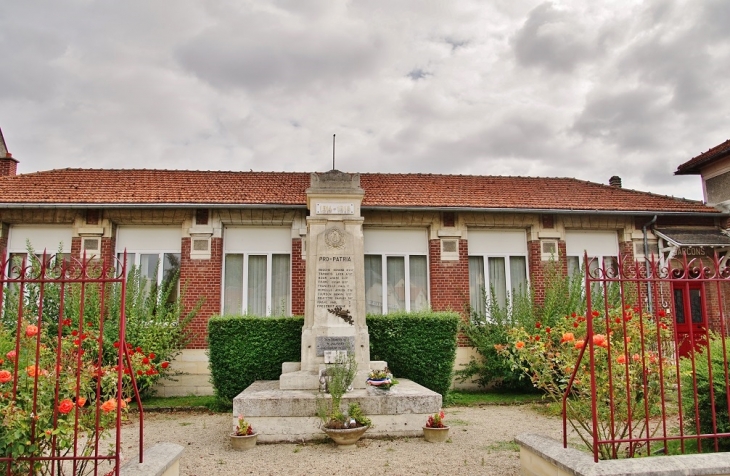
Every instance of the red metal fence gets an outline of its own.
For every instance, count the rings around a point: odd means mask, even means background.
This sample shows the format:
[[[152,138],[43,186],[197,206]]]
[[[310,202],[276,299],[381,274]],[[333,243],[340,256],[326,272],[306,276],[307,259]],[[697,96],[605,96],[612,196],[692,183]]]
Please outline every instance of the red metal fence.
[[[730,446],[730,400],[727,350],[729,346],[726,319],[730,294],[730,266],[716,255],[712,258],[690,258],[684,255],[660,261],[653,259],[645,264],[621,259],[616,263],[609,260],[592,266],[587,255],[585,285],[587,306],[585,343],[569,378],[563,401],[564,445],[567,445],[569,421],[577,432],[588,434],[584,440],[594,454],[594,459],[658,454],[729,450]],[[590,378],[590,395],[580,387],[580,378]]]
[[[21,474],[119,474],[121,454],[121,423],[132,395],[140,402],[130,360],[125,335],[126,256],[120,263],[69,259],[61,255],[44,254],[38,256],[24,255],[0,259],[0,416],[0,474],[12,475]],[[142,409],[138,404],[140,411],[140,462],[142,462]]]

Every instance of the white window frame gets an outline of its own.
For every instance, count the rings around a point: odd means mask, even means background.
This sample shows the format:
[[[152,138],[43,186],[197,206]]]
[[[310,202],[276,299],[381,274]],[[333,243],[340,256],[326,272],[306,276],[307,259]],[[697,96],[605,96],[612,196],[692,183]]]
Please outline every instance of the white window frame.
[[[285,255],[289,257],[289,288],[285,314],[290,317],[292,306],[292,246],[291,229],[287,227],[226,227],[224,231],[220,305],[221,312],[225,313],[226,267],[226,256],[231,255],[243,255],[242,296],[241,310],[236,314],[246,314],[248,310],[248,294],[249,260],[250,256],[266,256],[266,316],[272,316],[273,264],[273,255]]]
[[[404,294],[405,308],[402,312],[411,312],[411,292],[410,257],[414,256],[425,257],[426,261],[426,297],[429,308],[431,303],[430,292],[430,258],[429,253],[428,230],[421,228],[364,228],[363,232],[364,238],[364,255],[369,256],[381,256],[381,293],[382,313],[386,314],[390,312],[388,304],[388,287],[387,262],[388,258],[404,258],[404,282],[405,290]],[[392,312],[400,312],[396,310]]]
[[[469,248],[468,257],[481,257],[483,261],[483,272],[487,304],[491,298],[490,290],[492,285],[489,276],[489,259],[504,258],[505,268],[505,288],[509,298],[507,304],[510,308],[514,302],[514,295],[512,286],[511,265],[511,257],[524,258],[525,266],[525,291],[529,290],[530,282],[530,272],[529,253],[527,247],[527,232],[523,229],[515,230],[506,229],[502,230],[468,230]],[[470,303],[472,296],[470,294]]]
[[[603,268],[605,263],[606,258],[610,258],[617,267],[618,263],[619,250],[618,239],[618,230],[603,230],[599,231],[585,230],[567,230],[565,239],[566,243],[566,262],[569,266],[570,260],[577,257],[578,261],[579,269],[584,269],[587,263],[583,262],[586,251],[589,260],[595,259],[599,268]]]
[[[139,269],[141,261],[141,255],[157,255],[157,286],[161,285],[164,275],[164,254],[177,254],[181,259],[182,231],[180,227],[165,226],[161,227],[150,226],[146,227],[118,226],[115,255],[118,260],[118,264],[121,268],[125,250],[129,259],[129,254],[134,254],[134,261],[129,263],[125,272],[129,273],[131,264]],[[177,246],[174,246],[172,242],[176,242]]]
[[[47,256],[54,256],[58,254],[59,243],[62,244],[61,248],[62,258],[70,258],[71,254],[72,238],[72,227],[53,225],[35,225],[31,226],[21,225],[10,225],[9,230],[6,252],[7,262],[6,276],[10,276],[12,262],[10,258],[13,255],[27,255],[27,241],[29,240],[35,252],[36,257],[40,260],[45,249]],[[26,266],[31,265],[30,261],[26,261]]]

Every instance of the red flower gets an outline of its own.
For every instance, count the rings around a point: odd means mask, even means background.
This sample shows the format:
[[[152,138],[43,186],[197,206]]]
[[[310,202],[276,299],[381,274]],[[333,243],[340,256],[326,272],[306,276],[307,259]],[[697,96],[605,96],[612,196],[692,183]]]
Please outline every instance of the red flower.
[[[608,341],[605,335],[601,334],[595,334],[593,337],[593,344],[600,347],[604,347],[604,348],[608,346]]]
[[[550,327],[546,327],[545,330],[545,332],[549,334],[551,332],[551,328]]]
[[[139,376],[143,375],[143,371],[142,370],[138,370],[137,373],[137,375],[141,375]]]
[[[626,358],[624,354],[620,354],[616,359],[619,364],[625,364],[626,362]]]
[[[563,334],[561,341],[561,343],[570,342],[574,341],[575,340],[574,335],[573,333],[567,332]]]
[[[524,348],[525,344],[523,341],[518,341],[515,343],[515,347],[518,349],[520,349]]]
[[[584,340],[577,340],[575,343],[575,348],[578,349],[582,349],[584,346]]]
[[[67,414],[72,410],[74,406],[73,402],[69,399],[64,399],[59,403],[58,407],[58,411],[63,414]]]
[[[75,337],[78,336],[78,332],[77,330],[73,330],[71,333],[71,335]]]
[[[660,317],[666,317],[666,312],[663,310],[658,310],[657,312],[657,316]]]
[[[169,366],[169,362],[166,361],[161,363],[161,367],[164,369],[167,369]]]
[[[85,397],[78,397],[77,402],[78,407],[80,408],[84,406],[87,400]]]
[[[120,343],[118,341],[113,343],[114,348],[118,348],[120,347]]]
[[[7,370],[0,370],[0,383],[6,383],[12,380],[12,374]]]
[[[536,341],[536,342],[540,340],[540,336],[539,335],[535,335],[537,336],[534,336],[534,341]]]
[[[152,360],[154,360],[156,356],[154,353],[150,353],[149,355],[149,359]]]
[[[101,405],[101,409],[106,413],[108,413],[116,409],[117,405],[116,399],[112,398],[105,402]]]
[[[538,321],[535,325],[535,327],[539,329],[541,327],[541,323],[539,322]]]
[[[146,357],[145,356],[142,360],[143,365],[144,364],[148,364],[150,363],[150,359]]]
[[[636,362],[640,361],[641,358],[639,354],[638,353],[634,353],[632,357],[633,361]]]
[[[11,350],[6,354],[6,358],[9,360],[14,360],[16,356],[16,354],[15,350]]]
[[[593,311],[592,312],[592,316],[595,318],[599,316],[601,314],[597,311],[595,310]]]
[[[574,328],[578,328],[579,327],[579,323],[578,322],[574,322],[573,325]]]
[[[571,312],[571,317],[575,318],[577,315],[574,311],[572,314]]]
[[[73,342],[73,343],[75,346],[79,346],[80,344],[80,339],[75,339]]]
[[[135,350],[140,353],[142,352],[142,348],[141,347],[137,347]]]
[[[615,321],[618,325],[619,324],[621,323],[621,319],[620,318],[616,318]]]
[[[32,337],[38,334],[38,327],[32,324],[27,326],[25,331],[26,337]]]

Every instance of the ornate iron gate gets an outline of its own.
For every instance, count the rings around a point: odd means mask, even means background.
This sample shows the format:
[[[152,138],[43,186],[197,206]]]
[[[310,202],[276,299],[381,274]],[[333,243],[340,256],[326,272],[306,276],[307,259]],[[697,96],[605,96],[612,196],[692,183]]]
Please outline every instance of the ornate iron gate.
[[[726,321],[730,296],[730,268],[726,259],[716,255],[710,259],[690,258],[684,255],[658,262],[653,259],[645,264],[619,258],[618,266],[590,266],[587,255],[585,285],[587,300],[587,335],[563,398],[564,443],[567,447],[567,420],[569,399],[577,397],[591,398],[593,458],[644,455],[674,451],[684,453],[688,442],[692,442],[693,451],[719,450],[730,447],[730,378],[728,371],[729,329]],[[590,395],[577,395],[574,385],[578,372],[590,378]]]
[[[125,337],[126,256],[118,263],[88,259],[76,260],[60,255],[44,254],[38,256],[24,255],[0,260],[0,389],[0,474],[48,474],[52,475],[119,474],[121,455],[121,423],[132,396],[140,403]],[[140,462],[142,462],[142,407],[138,404],[140,419]]]

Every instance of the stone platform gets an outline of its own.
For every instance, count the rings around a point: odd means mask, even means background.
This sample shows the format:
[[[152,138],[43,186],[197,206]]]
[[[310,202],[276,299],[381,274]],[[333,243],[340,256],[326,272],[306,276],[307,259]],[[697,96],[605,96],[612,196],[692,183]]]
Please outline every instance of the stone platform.
[[[233,399],[232,429],[236,426],[238,414],[243,414],[259,434],[258,441],[263,443],[272,442],[295,442],[321,440],[327,438],[319,427],[320,419],[316,416],[317,398],[331,399],[329,395],[313,390],[279,390],[279,381],[256,381]],[[428,417],[442,409],[442,396],[410,380],[399,379],[399,384],[386,391],[376,389],[372,387],[354,390],[345,394],[342,399],[342,410],[346,410],[349,403],[358,402],[366,415],[372,420],[373,424],[364,437],[413,437],[422,435],[422,429]]]

